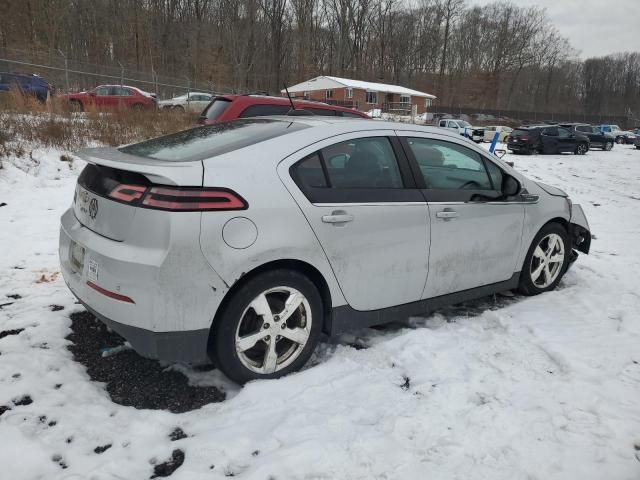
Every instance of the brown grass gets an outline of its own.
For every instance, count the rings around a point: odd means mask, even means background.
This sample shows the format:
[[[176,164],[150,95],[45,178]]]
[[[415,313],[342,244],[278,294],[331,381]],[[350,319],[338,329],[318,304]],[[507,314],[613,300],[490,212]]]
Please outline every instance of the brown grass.
[[[12,155],[22,156],[27,154],[35,148],[52,147],[68,151],[74,151],[87,146],[102,145],[115,146],[134,142],[186,129],[195,125],[196,117],[190,114],[174,111],[120,109],[108,112],[100,112],[90,108],[82,113],[72,113],[67,104],[55,99],[44,104],[31,97],[26,97],[14,90],[0,97],[0,158]]]

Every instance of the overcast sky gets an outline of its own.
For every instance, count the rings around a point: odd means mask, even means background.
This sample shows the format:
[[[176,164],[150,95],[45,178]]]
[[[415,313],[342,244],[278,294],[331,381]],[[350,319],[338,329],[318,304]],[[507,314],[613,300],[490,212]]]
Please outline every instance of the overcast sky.
[[[525,7],[534,6],[546,8],[549,18],[563,36],[567,37],[582,58],[626,51],[640,51],[640,0],[511,0],[514,4]],[[470,0],[470,4],[487,4],[493,0]]]

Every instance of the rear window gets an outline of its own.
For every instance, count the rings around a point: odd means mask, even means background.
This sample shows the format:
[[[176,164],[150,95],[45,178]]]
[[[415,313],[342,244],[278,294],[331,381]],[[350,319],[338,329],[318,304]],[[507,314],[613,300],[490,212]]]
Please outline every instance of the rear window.
[[[218,98],[208,105],[203,113],[203,116],[211,120],[217,120],[226,110],[230,106],[231,102],[230,100]]]
[[[264,104],[256,104],[248,107],[240,114],[240,118],[256,117],[263,116],[286,115],[291,109],[290,105]]]
[[[120,148],[123,153],[160,160],[176,162],[198,161],[243,148],[296,131],[307,128],[305,124],[284,121],[260,119],[239,120],[212,125],[199,127]]]
[[[329,109],[318,108],[298,107],[299,108],[303,109],[312,113],[315,115],[324,116],[336,116],[336,111]]]
[[[343,117],[356,118],[363,118],[362,115],[355,113],[342,111],[341,113]]]
[[[529,130],[521,129],[516,129],[512,132],[511,136],[519,137],[520,136],[527,135],[531,132]]]

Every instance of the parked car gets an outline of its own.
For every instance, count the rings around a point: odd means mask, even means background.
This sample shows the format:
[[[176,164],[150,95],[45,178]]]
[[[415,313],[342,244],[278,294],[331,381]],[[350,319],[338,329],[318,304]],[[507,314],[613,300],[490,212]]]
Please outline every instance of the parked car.
[[[0,72],[0,92],[8,92],[12,89],[16,89],[25,95],[34,97],[43,103],[52,96],[54,92],[53,86],[37,75],[18,74],[14,73]]]
[[[62,217],[59,250],[62,274],[69,288],[86,308],[127,340],[142,356],[195,363],[211,361],[235,382],[278,377],[301,368],[310,357],[322,333],[333,334],[421,314],[454,303],[514,288],[529,296],[553,290],[579,252],[589,253],[591,234],[583,210],[557,188],[532,181],[480,147],[444,129],[379,121],[353,121],[342,118],[289,116],[245,119],[203,126],[124,147],[88,149],[78,155],[88,162],[78,179],[72,206]]]
[[[613,148],[615,140],[615,136],[610,133],[603,132],[599,127],[586,124],[576,123],[568,123],[562,124],[560,126],[569,130],[574,134],[578,134],[586,136],[589,138],[590,148],[596,147],[604,150],[609,151]]]
[[[289,98],[263,95],[223,95],[214,97],[212,101],[202,113],[199,119],[199,124],[208,125],[242,118],[285,115],[291,110],[291,104]],[[365,119],[369,118],[366,114],[357,110],[314,101],[293,99],[294,106],[298,109],[302,109],[315,115],[324,116],[336,116]]]
[[[636,136],[635,145],[636,148],[640,149],[640,128],[636,128],[634,133],[635,133]]]
[[[484,128],[478,127],[474,127],[468,122],[459,119],[443,118],[438,121],[438,127],[450,129],[456,131],[461,135],[471,139],[477,143],[481,143],[484,139],[485,133]]]
[[[494,137],[497,130],[500,134],[498,141],[504,143],[513,130],[511,127],[505,126],[484,126],[484,142],[493,142]]]
[[[629,131],[622,130],[618,125],[612,124],[604,124],[599,126],[600,130],[605,133],[611,133],[615,138],[615,142],[619,144],[632,144],[636,141],[636,136],[633,132]]]
[[[188,111],[194,113],[200,113],[208,106],[211,101],[213,96],[212,94],[196,92],[191,92],[168,100],[158,101],[158,107],[162,109],[172,109],[184,111]]]
[[[590,146],[588,137],[582,134],[572,133],[567,129],[556,125],[535,125],[533,126],[524,126],[515,129],[508,138],[507,144],[507,148],[515,153],[533,154],[534,152],[541,153],[556,153],[572,152],[578,155],[583,155],[588,152]]]
[[[71,108],[76,111],[83,111],[92,106],[100,110],[123,108],[127,107],[138,110],[152,108],[156,108],[157,102],[154,94],[149,93],[132,86],[108,85],[101,85],[92,90],[75,93],[60,95],[60,98],[67,101]]]

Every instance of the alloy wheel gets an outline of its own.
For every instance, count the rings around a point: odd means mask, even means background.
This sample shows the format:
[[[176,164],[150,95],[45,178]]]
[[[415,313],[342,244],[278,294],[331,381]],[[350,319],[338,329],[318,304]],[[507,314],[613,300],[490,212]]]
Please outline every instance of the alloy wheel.
[[[580,155],[584,155],[587,151],[587,147],[586,145],[581,143],[576,148],[576,154]]]
[[[606,142],[605,146],[605,150],[608,151],[610,151],[613,147],[613,142]]]
[[[543,289],[549,287],[556,279],[562,270],[565,260],[565,249],[563,239],[558,235],[554,233],[550,233],[542,238],[536,247],[531,258],[530,273],[531,280],[536,287]]]
[[[265,291],[258,295],[245,310],[236,330],[235,341],[236,352],[241,363],[248,369],[256,373],[265,374],[272,374],[285,368],[297,359],[302,352],[309,338],[313,319],[309,302],[301,292],[291,287],[279,286]]]

